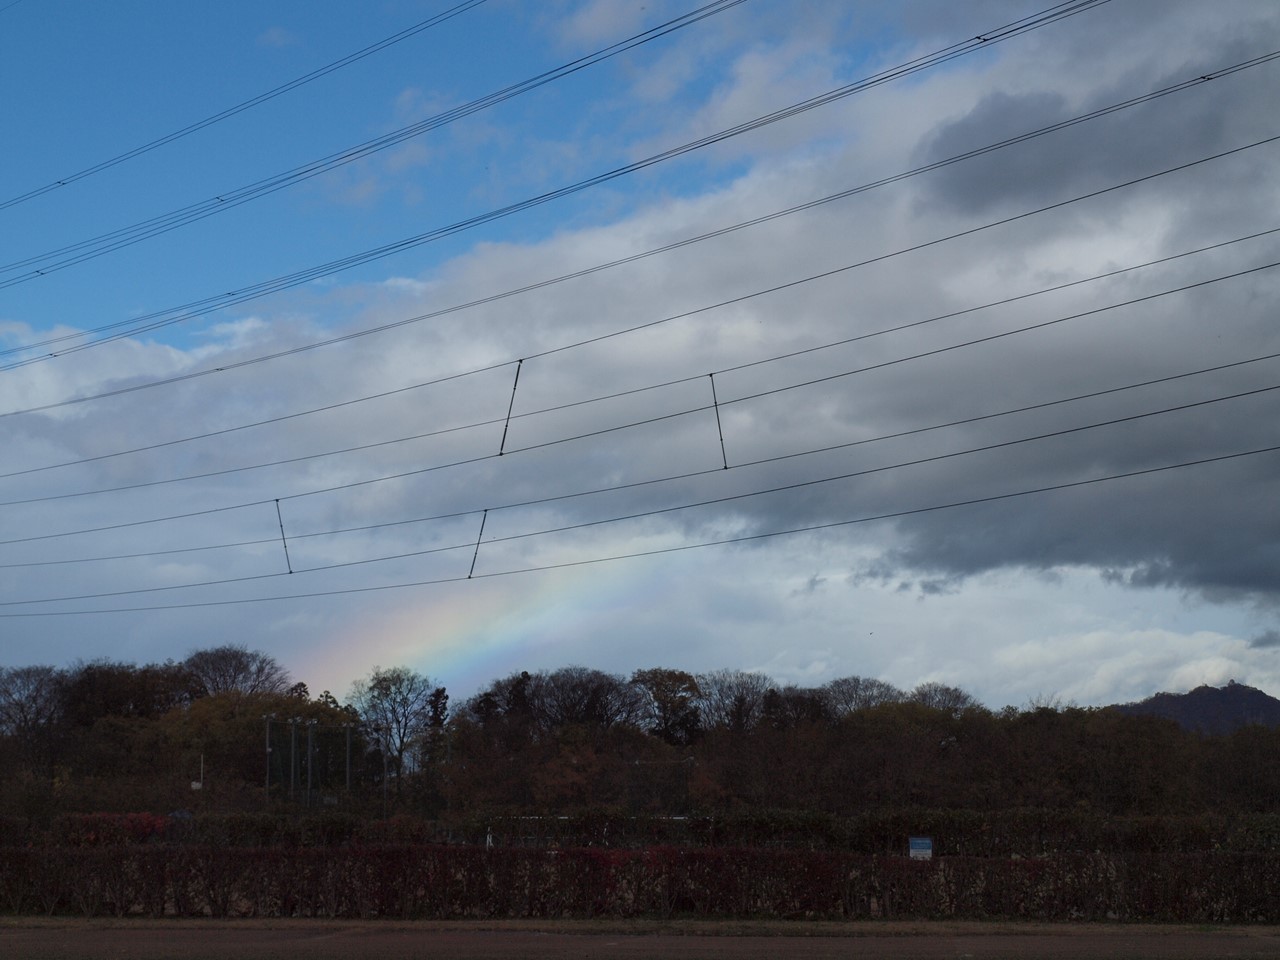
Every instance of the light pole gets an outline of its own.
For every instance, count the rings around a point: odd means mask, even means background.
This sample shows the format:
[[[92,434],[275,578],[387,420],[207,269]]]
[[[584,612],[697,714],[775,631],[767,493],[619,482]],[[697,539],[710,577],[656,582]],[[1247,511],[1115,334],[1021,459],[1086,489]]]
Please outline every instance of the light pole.
[[[269,804],[270,798],[270,788],[272,751],[271,736],[271,724],[275,714],[272,713],[264,715],[265,727],[265,743],[266,761],[265,784],[264,796]]]
[[[387,757],[388,747],[388,729],[382,726],[377,726],[373,728],[374,732],[378,733],[381,743],[382,762],[383,770],[382,784],[383,792],[384,820],[388,817],[388,761]]]
[[[297,728],[298,718],[290,718],[290,762],[289,785],[289,798],[291,802],[295,799],[295,789],[297,777],[296,755],[297,747]]]
[[[316,722],[313,718],[306,721],[307,729],[307,753],[306,757],[307,771],[307,794],[306,805],[309,809],[312,802],[312,791],[313,743],[313,733]]]
[[[351,789],[351,723],[343,723],[345,734],[345,757],[346,791],[349,800]]]

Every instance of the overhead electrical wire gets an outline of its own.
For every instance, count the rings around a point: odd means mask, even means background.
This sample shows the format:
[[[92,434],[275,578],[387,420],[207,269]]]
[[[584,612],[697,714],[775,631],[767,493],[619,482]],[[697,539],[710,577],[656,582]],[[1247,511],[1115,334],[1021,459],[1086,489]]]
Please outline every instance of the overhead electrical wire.
[[[1280,232],[1278,227],[1149,261],[1070,281],[904,324],[843,338],[839,340],[733,365],[712,371],[712,375],[720,375],[841,346],[950,319],[995,307],[1002,306],[1157,265],[1169,263],[1179,259]],[[181,477],[156,480],[80,492],[45,496],[28,500],[0,501],[0,506],[7,506],[149,487],[187,480],[202,479],[361,451],[495,425],[504,422],[504,418],[498,417],[362,445]],[[246,429],[251,426],[277,423],[317,412],[313,410],[282,416],[222,430],[153,444],[138,448],[0,474],[0,480],[69,466],[80,465],[131,454],[157,449]],[[559,404],[537,410],[508,413],[506,421],[523,419],[593,403],[601,402],[702,380],[706,373],[692,375],[586,399]],[[735,298],[657,321],[663,323],[704,312],[724,305],[740,303],[747,299],[793,287],[798,284],[824,278],[851,268],[846,266]],[[362,398],[320,408],[328,410],[369,399],[380,398],[423,386],[436,385],[443,381],[438,379],[422,384],[377,394],[370,398]],[[852,267],[882,260],[882,256],[870,261],[860,261]],[[515,361],[484,367],[485,372]],[[738,398],[729,402],[739,402],[752,396]],[[450,380],[469,373],[451,375]],[[1238,275],[1233,274],[1221,279],[1231,279]],[[700,407],[690,412],[698,412],[707,408]],[[812,385],[807,381],[797,386]],[[462,463],[476,462],[468,459]]]
[[[1220,282],[1254,274],[1280,266],[1280,260],[1271,263],[1092,309],[881,362],[801,382],[720,401],[720,406],[727,406],[834,380],[989,343],[1024,333],[1046,329],[1067,322],[1205,287]],[[196,517],[337,492],[496,459],[503,455],[495,452],[461,460],[421,467],[396,473],[242,503],[79,531],[68,531],[0,541],[0,545],[42,540]],[[581,440],[704,412],[713,408],[709,403],[695,407],[508,450],[506,456],[546,449]],[[3,502],[0,506],[13,506],[64,499],[86,494],[66,494]],[[106,493],[149,487],[173,481],[148,481],[123,487],[89,493]],[[239,471],[228,470],[179,480],[201,479]]]
[[[901,364],[983,344],[1170,295],[1253,274],[1280,266],[1280,260],[1264,265],[1050,320],[962,342],[803,381],[719,401],[718,406],[723,407]],[[211,478],[349,453],[363,451],[504,422],[502,417],[483,422],[366,444],[341,450],[293,457],[247,466],[228,468],[192,475],[131,483],[119,486],[0,502],[0,506],[15,506],[154,487],[172,483]],[[431,466],[392,476],[352,482],[324,489],[282,496],[276,499],[292,499],[454,467],[473,464],[502,456],[542,449],[560,444],[703,412],[714,408],[710,403],[670,413],[532,445]],[[620,393],[518,414],[527,417],[704,379],[704,373]],[[931,318],[845,339],[829,346],[841,345],[920,326],[942,318]],[[712,373],[721,374],[810,352],[806,350],[726,368]],[[984,309],[997,304],[988,304],[945,315],[951,317]]]
[[[31,267],[21,275],[0,280],[0,289],[23,283],[99,257],[209,217],[302,182],[387,149],[582,70],[746,2],[742,0],[717,0],[707,5],[562,66],[340,152],[247,185],[92,238],[0,265],[0,274]]]
[[[1272,353],[1122,385],[1016,407],[805,450],[733,463],[731,469],[739,470],[939,431],[1069,404],[1238,368],[1280,358],[1280,353]],[[319,531],[291,532],[290,539],[296,541],[474,516],[482,508],[491,512],[519,509],[667,483],[723,474],[723,468],[717,467],[530,499],[392,521]],[[278,543],[278,538],[274,536],[252,540],[116,555],[0,564],[0,569],[125,560]],[[1268,392],[1276,387],[1267,387],[1159,411],[1164,412]]]
[[[148,558],[181,554],[206,552],[227,549],[237,549],[249,546],[279,543],[279,536],[274,536],[267,538],[222,544],[214,544],[121,554],[103,556],[6,563],[0,563],[0,569],[13,569],[101,562],[118,562],[122,560]]]
[[[1271,235],[1280,233],[1280,226],[1123,267],[898,326],[858,335],[730,366],[711,372],[719,375],[837,347],[873,337],[916,327],[1110,278]],[[518,361],[503,362],[386,391],[198,434],[82,458],[0,473],[0,480],[132,455],[288,421],[361,403],[397,395],[512,365]],[[704,373],[530,411],[510,412],[506,419],[515,420],[700,380]],[[491,418],[401,438],[409,441],[502,423],[504,418]],[[761,293],[773,292],[771,287]]]
[[[1280,385],[1273,385],[1224,396],[1196,401],[1092,423],[920,458],[908,461],[868,468],[838,475],[806,480],[687,503],[505,536],[378,557],[265,574],[185,584],[177,584],[93,594],[0,602],[0,607],[91,599],[224,585],[291,575],[322,572],[461,549],[470,549],[481,544],[495,544],[572,531],[727,503],[897,470],[1079,433],[1207,406],[1216,403],[1256,396],[1280,390]],[[476,509],[460,514],[473,516],[482,510]],[[481,508],[486,513],[495,508]]]
[[[796,452],[736,462],[730,468],[747,468],[819,454],[829,453],[888,440],[901,439],[926,433],[1049,408],[1162,384],[1280,358],[1279,352],[1246,359],[1058,399],[1039,402],[1005,410],[843,442]],[[675,481],[722,474],[723,467],[709,469],[575,492],[489,506],[490,511],[522,508]],[[326,531],[293,533],[291,539],[305,539],[462,517],[476,514],[475,509]]]
[[[778,531],[746,535],[579,561],[572,561],[497,572],[475,574],[474,579],[514,575],[626,559],[665,554],[700,548],[749,542],[783,536],[814,532],[862,523],[894,519],[969,506],[973,506],[1127,479],[1193,467],[1225,462],[1242,458],[1280,452],[1280,444],[1220,455],[1062,483],[874,515],[791,528]],[[471,578],[452,578],[446,582],[454,582]]]
[[[857,518],[826,522],[781,530],[588,559],[493,572],[398,584],[326,590],[310,593],[130,608],[22,613],[0,613],[0,617],[94,614],[202,607],[320,597],[459,582],[469,579],[512,575],[731,544],[835,528],[852,524],[892,519],[1058,491],[1266,454],[1280,452],[1280,444],[1101,476]],[[33,599],[1,602],[0,607],[122,596],[265,580],[453,550],[474,548],[476,542],[455,545],[382,558],[348,562],[326,567],[256,575],[202,583],[173,585],[58,598]],[[490,544],[640,518],[828,482],[916,464],[910,463],[877,468],[839,477],[818,479],[777,488],[668,508],[483,541]],[[974,451],[959,451],[918,461],[922,463],[966,454]],[[1005,446],[1025,441],[1010,441],[997,446]],[[1069,432],[1092,428],[1081,427]]]
[[[727,406],[929,357],[1026,333],[1228,280],[1236,279],[1280,266],[1280,260],[1270,263],[1073,314],[890,360],[720,401],[719,406]],[[194,475],[139,482],[113,487],[0,502],[0,506],[14,506],[153,487],[170,483],[218,477],[250,470],[301,462],[344,453],[356,452],[502,422],[501,417],[475,425],[468,425],[401,438],[367,444],[343,450],[295,457],[255,465],[217,470]],[[676,412],[524,447],[513,447],[505,455],[530,451],[706,411],[712,406],[705,404]],[[290,495],[273,499],[293,499],[480,462],[499,457],[502,453],[493,453],[418,469],[408,472]],[[705,373],[604,397],[518,414],[527,417],[645,391],[701,380]],[[831,346],[842,345],[921,326],[943,318],[935,317],[845,339]],[[728,367],[714,373],[724,373],[807,352],[800,351],[779,357]],[[945,315],[947,319],[1043,292],[970,308]]]
[[[950,234],[946,237],[938,238],[896,251],[844,266],[802,279],[768,288],[728,300],[719,302],[712,305],[697,308],[694,310],[671,316],[665,317],[661,320],[651,321],[609,334],[605,334],[577,342],[542,351],[525,358],[533,358],[552,355],[552,353],[562,352],[573,347],[583,346],[590,343],[597,343],[604,339],[618,335],[635,332],[637,330],[651,328],[656,325],[698,314],[719,307],[741,302],[763,294],[776,292],[801,283],[809,282],[809,280],[825,278],[834,274],[843,273],[847,270],[885,260],[889,257],[902,255],[902,253],[911,252],[959,237],[969,236],[982,230],[991,228],[1030,216],[1074,202],[1099,195],[1120,187],[1132,186],[1133,181],[1114,187],[1109,187],[1100,191],[1074,198],[1068,201],[1064,201],[1045,207],[1040,207],[1036,210],[1029,211],[1007,218],[982,225],[982,227],[972,228],[956,234]],[[75,461],[67,461],[39,467],[28,468],[28,470],[13,471],[8,474],[0,474],[0,478],[24,475],[60,467],[77,465],[81,463],[93,462],[130,453],[136,453],[166,447],[180,443],[186,443],[190,440],[205,439],[215,436],[227,434],[236,431],[269,424],[277,424],[282,421],[294,419],[301,416],[306,416],[312,413],[333,410],[340,407],[349,406],[354,403],[363,402],[367,399],[375,399],[387,397],[413,389],[418,389],[444,383],[482,372],[486,372],[499,369],[503,366],[515,365],[516,360],[509,360],[466,371],[458,372],[454,374],[442,376],[422,383],[375,394],[371,396],[352,399],[315,408],[308,410],[275,417],[260,421],[254,421],[249,424],[238,425],[221,430],[209,431],[209,433],[195,435],[154,444],[149,444],[144,447],[106,454],[100,454],[100,456],[83,458]],[[917,321],[901,328],[891,328],[881,333],[891,333],[901,329],[908,329],[908,326],[917,326],[932,323],[944,319],[963,314],[991,306],[996,306],[1020,300],[1032,296],[1036,296],[1040,293],[1056,291],[1074,286],[1079,284],[1091,282],[1095,279],[1101,279],[1128,271],[1175,260],[1185,256],[1223,246],[1227,244],[1245,241],[1260,237],[1264,237],[1268,234],[1275,233],[1277,228],[1272,228],[1246,236],[1211,244],[1207,246],[1165,257],[1127,268],[1112,270],[1107,273],[1066,283],[1058,284],[1053,287],[1030,293],[1021,294],[1017,296],[975,307],[971,307],[966,310],[934,317],[924,320]],[[853,342],[857,339],[864,339],[871,335],[879,334],[864,334],[859,337],[843,339],[825,346],[842,346],[842,344]],[[1173,170],[1185,169],[1183,165],[1170,170],[1139,179],[1137,182],[1169,173]],[[688,381],[695,378],[686,378],[663,384],[658,384],[654,387],[662,387]],[[718,372],[730,372],[755,364],[732,366]],[[492,421],[481,421],[477,426],[492,425]],[[808,349],[784,356],[796,356],[804,352],[811,352]],[[622,395],[620,394],[609,394],[609,396],[598,399],[607,399]],[[529,416],[529,413],[517,413],[516,417]],[[1203,161],[1194,161],[1193,165]]]
[[[602,270],[746,226],[753,225],[898,179],[925,170],[921,168],[887,180],[831,195],[802,205],[628,257],[476,300],[317,342],[241,361],[227,362],[215,367],[87,395],[0,412],[0,418],[36,413],[128,394],[205,377],[378,333],[474,307]],[[896,256],[914,252],[1076,203],[1091,199],[1259,147],[1280,141],[1277,135],[1148,174],[1095,191],[884,254],[817,275],[813,279],[880,262]],[[522,359],[534,359],[647,329],[689,315],[678,315],[625,328],[528,355]],[[354,400],[324,406],[308,412],[317,412],[369,399],[491,371],[518,362],[513,358],[434,379],[425,383]],[[942,163],[969,157],[965,154]],[[784,289],[784,285],[761,292]],[[719,306],[734,302],[725,300]],[[262,422],[278,422],[279,418]]]
[[[789,106],[552,191],[401,240],[221,294],[73,334],[23,344],[0,351],[0,355],[28,352],[101,333],[105,336],[0,366],[0,370],[14,369],[176,324],[235,304],[242,303],[344,271],[576,193],[835,102],[899,78],[907,76],[1108,3],[1111,0],[1074,0],[1013,22],[937,52],[793,104]]]
[[[12,207],[102,172],[176,141],[275,98],[374,54],[483,4],[487,0],[466,0],[432,17],[295,79],[182,128],[51,182],[0,202],[0,211]]]

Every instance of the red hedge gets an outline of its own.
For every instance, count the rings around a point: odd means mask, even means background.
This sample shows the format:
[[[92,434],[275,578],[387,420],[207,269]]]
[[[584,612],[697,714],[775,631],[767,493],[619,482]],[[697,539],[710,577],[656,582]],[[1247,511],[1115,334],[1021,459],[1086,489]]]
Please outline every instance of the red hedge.
[[[928,862],[834,851],[656,847],[643,850],[579,849],[549,850],[423,845],[317,848],[132,845],[0,848],[0,912],[12,915],[154,916],[365,917],[416,918],[701,916],[844,919],[938,919],[1133,920],[1179,922],[1276,922],[1280,917],[1280,857],[1273,854],[1075,854],[1043,859],[941,858]]]

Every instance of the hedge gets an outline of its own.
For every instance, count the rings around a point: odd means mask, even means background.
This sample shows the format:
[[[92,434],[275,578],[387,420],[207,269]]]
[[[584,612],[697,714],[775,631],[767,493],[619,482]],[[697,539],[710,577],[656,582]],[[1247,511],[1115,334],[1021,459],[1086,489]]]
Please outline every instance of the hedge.
[[[641,850],[485,848],[470,846],[233,847],[151,844],[114,846],[0,847],[0,911],[12,915],[389,918],[405,919],[651,917],[679,915],[734,918],[1119,920],[1204,923],[1280,921],[1280,856],[1259,853],[1071,854],[1037,859],[944,857],[928,861],[835,851],[655,847]]]
[[[682,817],[637,817],[608,812],[571,816],[514,816],[497,812],[436,821],[407,817],[371,820],[336,812],[302,816],[284,813],[177,814],[64,814],[43,823],[0,817],[0,846],[116,846],[148,842],[175,845],[238,847],[331,847],[347,845],[420,846],[444,842],[482,846],[648,848],[659,847],[774,848],[868,854],[902,854],[908,835],[931,835],[936,853],[947,857],[1031,858],[1102,852],[1115,855],[1217,852],[1260,853],[1280,852],[1280,814],[1113,818],[1086,811],[1020,810],[986,812],[953,810],[910,809],[872,812],[845,818],[814,812],[762,811]]]

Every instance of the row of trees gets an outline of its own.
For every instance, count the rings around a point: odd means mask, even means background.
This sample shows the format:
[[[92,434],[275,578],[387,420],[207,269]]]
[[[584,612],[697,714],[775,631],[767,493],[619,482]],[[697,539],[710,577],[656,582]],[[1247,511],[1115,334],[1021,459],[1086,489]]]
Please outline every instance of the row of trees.
[[[560,728],[573,726],[596,728],[631,726],[674,746],[690,746],[714,730],[745,733],[761,725],[782,729],[806,722],[830,722],[870,708],[893,703],[911,703],[957,715],[981,705],[964,691],[937,683],[922,684],[908,694],[884,681],[858,677],[839,678],[819,687],[780,686],[762,673],[726,670],[697,675],[678,670],[659,668],[636,671],[630,679],[585,667],[567,667],[551,672],[519,672],[497,681],[466,702],[459,714],[461,720],[488,730],[498,727],[520,739],[543,737]]]
[[[239,647],[222,647],[163,664],[83,663],[65,670],[48,667],[0,668],[0,762],[12,775],[0,780],[0,815],[106,810],[168,812],[184,808],[257,810],[279,804],[338,805],[379,815],[395,810],[427,816],[565,814],[602,810],[661,815],[768,809],[818,811],[840,815],[885,808],[924,807],[989,811],[1029,807],[1130,815],[1271,810],[1280,791],[1280,734],[1257,726],[1223,738],[1191,734],[1166,721],[1107,710],[1041,707],[990,712],[961,690],[931,683],[907,692],[875,679],[847,677],[813,688],[778,685],[762,674],[728,669],[699,675],[660,667],[622,676],[582,667],[510,674],[458,704],[431,678],[404,668],[377,669],[353,685],[342,702],[327,690],[316,697],[269,656]]]

